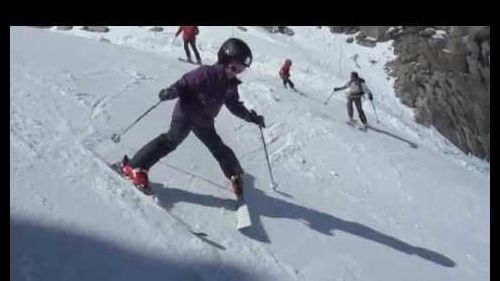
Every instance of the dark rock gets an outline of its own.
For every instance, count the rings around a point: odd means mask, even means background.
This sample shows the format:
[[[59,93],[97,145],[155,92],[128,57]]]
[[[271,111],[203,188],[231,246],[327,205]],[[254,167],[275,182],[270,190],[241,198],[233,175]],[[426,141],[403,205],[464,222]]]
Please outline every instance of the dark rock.
[[[425,37],[431,37],[436,34],[436,30],[433,28],[426,28],[426,29],[419,31],[419,35]]]
[[[292,29],[286,26],[262,26],[264,29],[271,33],[280,33],[285,34],[290,36],[294,35],[294,33]]]
[[[367,35],[365,36],[373,38],[377,41],[385,41],[389,39],[386,36],[386,32],[389,28],[389,26],[360,26],[360,30],[362,34]]]
[[[333,33],[339,33],[352,34],[357,33],[360,29],[360,27],[356,26],[330,26],[330,31]]]
[[[162,32],[164,30],[163,27],[157,26],[155,26],[151,28],[150,27],[149,31],[156,32]]]
[[[104,33],[105,32],[109,32],[109,28],[105,26],[83,26],[82,29],[90,32],[100,32]]]
[[[385,39],[389,40],[391,39],[393,40],[400,36],[403,32],[402,27],[389,27],[386,31],[384,35]]]
[[[375,47],[377,40],[371,37],[356,37],[356,41],[359,45],[367,47]]]

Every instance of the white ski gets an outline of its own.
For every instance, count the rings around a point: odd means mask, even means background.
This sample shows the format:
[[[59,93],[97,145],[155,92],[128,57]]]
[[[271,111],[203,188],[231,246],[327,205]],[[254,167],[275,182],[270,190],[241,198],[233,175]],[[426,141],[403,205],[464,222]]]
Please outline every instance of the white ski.
[[[237,218],[237,230],[252,226],[251,225],[250,214],[249,215],[248,207],[247,205],[243,199],[239,199],[238,202],[238,206],[236,214]]]

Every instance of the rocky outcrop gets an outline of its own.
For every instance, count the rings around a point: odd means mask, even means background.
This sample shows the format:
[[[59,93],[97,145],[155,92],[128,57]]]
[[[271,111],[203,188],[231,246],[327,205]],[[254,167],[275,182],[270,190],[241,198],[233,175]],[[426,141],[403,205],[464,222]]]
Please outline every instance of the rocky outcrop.
[[[396,95],[408,106],[415,108],[417,122],[427,125],[433,125],[439,132],[465,152],[489,160],[490,152],[490,27],[450,27],[444,30],[426,27],[421,29],[403,31],[394,42],[395,52],[399,57],[389,65],[392,69],[391,75],[396,78],[395,87]]]
[[[57,26],[57,29],[60,30],[70,30],[74,27],[72,26]]]
[[[357,44],[367,47],[374,47],[377,42],[387,41],[387,40],[391,39],[390,35],[387,31],[389,30],[390,26],[329,26],[331,32],[335,33],[354,34],[358,34],[353,38],[351,37],[347,39],[347,43],[352,43],[355,39]]]

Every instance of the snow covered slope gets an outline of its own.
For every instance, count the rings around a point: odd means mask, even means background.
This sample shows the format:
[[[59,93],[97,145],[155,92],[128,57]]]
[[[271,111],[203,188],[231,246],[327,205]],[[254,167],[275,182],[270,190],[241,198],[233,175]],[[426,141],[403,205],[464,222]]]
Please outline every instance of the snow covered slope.
[[[114,162],[126,153],[132,155],[146,142],[168,129],[174,102],[163,103],[126,134],[118,145],[110,142],[110,136],[127,126],[156,101],[158,91],[197,66],[179,62],[176,58],[185,56],[179,39],[174,40],[175,27],[166,27],[166,32],[152,33],[145,27],[110,27],[110,33],[98,34],[74,29],[70,31],[42,30],[24,27],[10,27],[10,138],[11,280],[490,280],[489,164],[463,154],[433,130],[413,123],[411,110],[400,105],[392,90],[392,80],[386,77],[383,65],[392,55],[390,43],[379,44],[373,49],[345,43],[345,36],[312,27],[296,27],[294,36],[270,34],[256,27],[248,27],[247,33],[232,27],[201,27],[198,42],[204,63],[214,63],[218,46],[232,35],[245,39],[254,51],[254,65],[242,75],[241,96],[247,106],[264,115],[268,126],[264,131],[278,192],[272,191],[258,128],[235,117],[224,109],[216,120],[216,127],[225,142],[234,150],[248,174],[246,190],[254,226],[241,232],[235,229],[234,198],[216,161],[196,137],[191,135],[172,153],[151,169],[150,176],[159,200],[158,204],[134,190],[130,185],[106,167],[105,162]],[[353,69],[366,79],[374,95],[380,123],[376,123],[370,103],[364,105],[369,121],[377,130],[359,131],[346,125],[345,98],[342,93],[335,94],[327,106],[323,103],[333,87],[343,84]],[[305,96],[284,89],[276,73],[285,58],[293,59],[292,80]],[[208,235],[208,241],[199,240],[166,214],[166,209]],[[104,37],[112,43],[98,41]]]

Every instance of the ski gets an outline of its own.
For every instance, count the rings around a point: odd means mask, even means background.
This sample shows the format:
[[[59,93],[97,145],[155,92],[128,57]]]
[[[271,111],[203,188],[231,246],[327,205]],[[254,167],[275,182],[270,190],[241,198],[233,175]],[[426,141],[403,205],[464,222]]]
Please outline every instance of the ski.
[[[184,229],[195,237],[199,239],[203,242],[212,246],[220,250],[225,250],[225,247],[207,238],[208,234],[194,230],[191,225],[190,225],[182,219],[168,210],[158,205],[158,200],[156,196],[152,190],[151,193],[147,193],[140,189],[134,186],[134,190],[139,191],[144,195],[152,198],[154,202],[156,207],[160,208],[172,219],[179,225],[184,228]],[[112,164],[106,163],[108,167],[116,173],[123,179],[124,179],[120,172],[117,168],[119,164],[117,163]],[[131,184],[130,181],[126,183]]]
[[[237,229],[246,228],[251,226],[251,222],[248,207],[243,197],[244,196],[236,196],[235,204],[236,216],[236,225]],[[213,186],[218,186],[207,179],[189,172],[178,168],[170,164],[163,162],[159,162],[177,171],[192,177],[196,177],[201,180],[205,181]],[[228,187],[223,189],[234,194],[233,189],[230,182]]]
[[[368,128],[368,126],[360,125],[358,125],[357,120],[354,120],[350,121],[346,121],[346,124],[361,131],[366,132]]]
[[[237,228],[238,230],[249,227],[253,224],[251,224],[250,215],[248,209],[248,207],[243,197],[241,197],[236,200],[237,205],[237,210],[236,214],[237,222]]]
[[[243,174],[239,176],[231,177],[230,182],[230,190],[233,190],[236,196],[236,222],[237,220],[236,226],[238,230],[251,226],[251,222],[247,204],[244,199],[245,192],[244,191],[244,180],[245,178]]]
[[[292,91],[297,93],[301,96],[307,96],[302,92],[300,91],[295,88],[294,88],[291,87],[286,89],[290,89]]]
[[[353,119],[352,121],[346,121],[346,124],[352,127],[355,127],[357,123],[357,120]]]
[[[193,61],[190,61],[186,59],[179,57],[178,56],[178,60],[182,62],[189,63],[195,65],[202,65],[201,63],[199,64]]]

